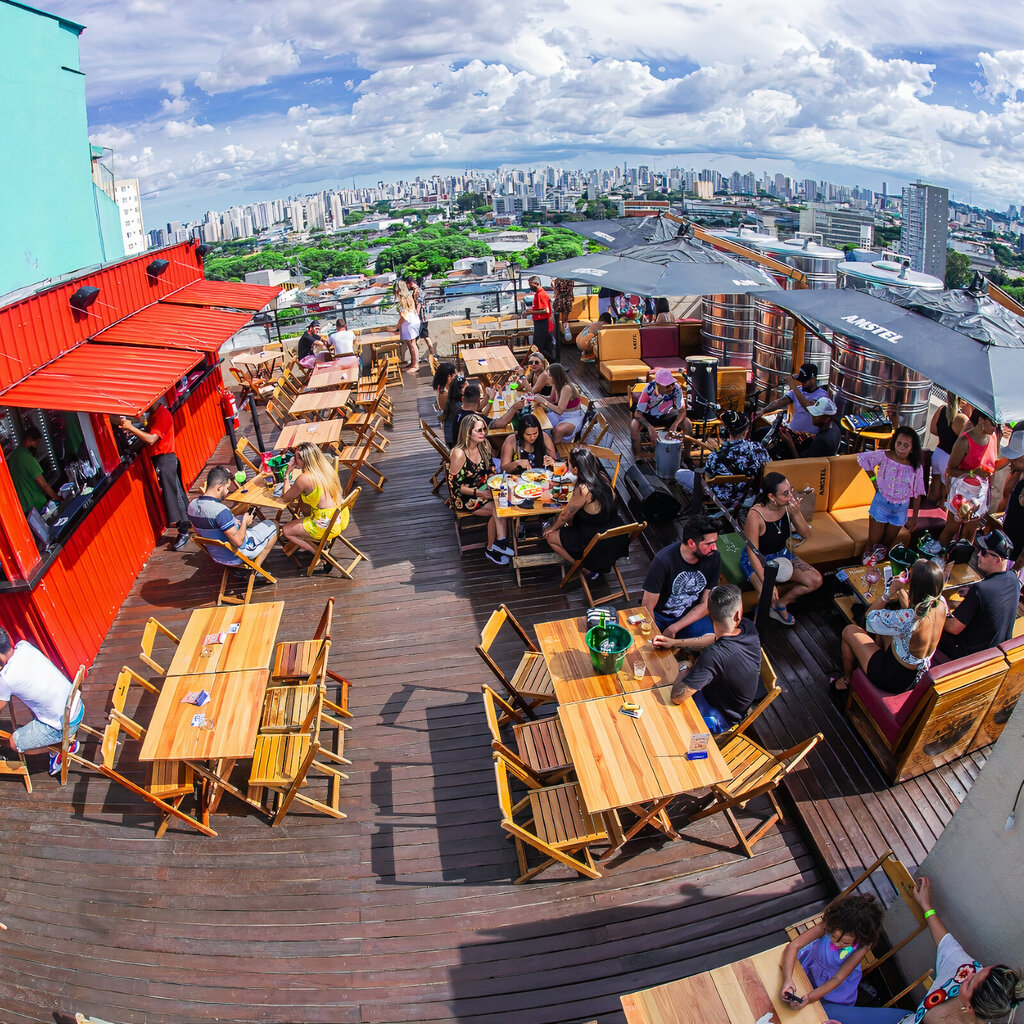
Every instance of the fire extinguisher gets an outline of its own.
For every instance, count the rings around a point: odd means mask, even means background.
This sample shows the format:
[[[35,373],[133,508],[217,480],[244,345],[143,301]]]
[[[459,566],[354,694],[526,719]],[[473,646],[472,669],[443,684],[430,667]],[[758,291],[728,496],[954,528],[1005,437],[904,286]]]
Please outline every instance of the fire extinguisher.
[[[228,388],[221,388],[220,393],[223,415],[231,420],[233,428],[237,431],[240,427],[237,404],[234,395]]]

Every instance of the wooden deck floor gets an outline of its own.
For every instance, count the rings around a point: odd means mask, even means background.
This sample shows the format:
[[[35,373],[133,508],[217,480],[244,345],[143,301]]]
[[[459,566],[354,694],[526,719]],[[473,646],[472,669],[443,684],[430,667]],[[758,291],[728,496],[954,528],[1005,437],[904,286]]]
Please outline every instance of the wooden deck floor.
[[[682,842],[636,841],[593,882],[552,871],[528,886],[512,886],[516,855],[500,831],[479,691],[487,673],[472,649],[490,609],[504,599],[527,624],[579,610],[580,593],[557,590],[557,569],[536,570],[521,590],[478,552],[459,558],[449,515],[425,482],[435,464],[416,431],[417,394],[412,386],[395,392],[398,414],[391,447],[378,463],[390,479],[382,496],[363,491],[350,531],[372,558],[352,580],[299,577],[276,551],[268,562],[282,582],[255,595],[286,600],[281,639],[308,636],[328,595],[337,597],[332,667],[353,679],[350,782],[343,789],[344,822],[295,812],[277,829],[242,809],[216,818],[217,839],[175,829],[156,841],[145,805],[96,777],[74,776],[62,790],[37,758],[34,794],[9,781],[2,824],[4,970],[0,976],[0,1018],[5,1022],[54,1020],[53,1013],[80,1010],[117,1022],[265,1021],[320,1022],[504,1021],[531,1024],[592,1020],[621,1023],[618,994],[711,968],[781,941],[783,925],[818,909],[834,889],[807,837],[824,844],[824,860],[839,880],[848,867],[873,859],[866,846],[895,844],[916,865],[976,775],[977,763],[889,792],[822,691],[828,668],[812,669],[823,648],[834,661],[837,641],[824,614],[811,611],[792,635],[776,630],[768,640],[785,692],[767,717],[768,738],[783,746],[820,728],[829,734],[825,751],[798,774],[793,793],[809,834],[791,819],[760,842],[750,861],[731,852],[732,838],[720,816],[689,827]],[[85,689],[90,723],[102,721],[117,669],[136,662],[141,626],[151,613],[172,627],[183,625],[190,608],[214,600],[218,578],[196,552],[177,555],[162,547],[148,562],[90,672]],[[637,546],[626,577],[638,590],[648,562]],[[621,427],[626,411],[613,401],[606,406]]]

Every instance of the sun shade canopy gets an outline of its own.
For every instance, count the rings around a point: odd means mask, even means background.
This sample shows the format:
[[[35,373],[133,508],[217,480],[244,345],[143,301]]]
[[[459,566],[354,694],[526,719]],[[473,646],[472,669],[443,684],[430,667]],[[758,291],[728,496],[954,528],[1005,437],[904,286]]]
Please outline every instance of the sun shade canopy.
[[[95,335],[93,340],[120,345],[147,345],[171,348],[187,348],[216,354],[221,345],[251,321],[251,313],[177,305],[158,301]]]
[[[281,287],[206,280],[200,280],[192,283],[165,297],[163,301],[168,303],[198,306],[207,306],[256,311],[261,310],[276,298],[282,291]]]
[[[185,349],[168,349],[85,342],[0,393],[0,406],[49,409],[135,416],[144,411],[204,358],[203,353]]]

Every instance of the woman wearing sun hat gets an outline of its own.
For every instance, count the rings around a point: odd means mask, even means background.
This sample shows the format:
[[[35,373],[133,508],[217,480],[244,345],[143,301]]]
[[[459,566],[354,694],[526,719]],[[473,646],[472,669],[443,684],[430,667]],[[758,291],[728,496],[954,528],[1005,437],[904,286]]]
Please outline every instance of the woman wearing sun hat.
[[[691,423],[687,417],[683,390],[670,371],[663,368],[656,372],[653,380],[644,387],[637,404],[630,428],[634,458],[638,455],[642,430],[652,437],[657,430],[681,431],[687,434],[691,434]]]

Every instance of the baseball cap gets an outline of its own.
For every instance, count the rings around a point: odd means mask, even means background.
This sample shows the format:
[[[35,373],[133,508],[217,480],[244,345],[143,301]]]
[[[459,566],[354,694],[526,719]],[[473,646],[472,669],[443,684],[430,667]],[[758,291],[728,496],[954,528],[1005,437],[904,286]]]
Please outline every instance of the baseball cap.
[[[996,529],[985,535],[975,538],[978,548],[1004,559],[1009,559],[1013,557],[1013,546],[1007,535],[1002,530]]]
[[[807,406],[807,412],[813,417],[835,415],[837,411],[837,407],[829,398],[824,397]]]
[[[1013,430],[1009,439],[1005,444],[1001,445],[999,450],[1000,456],[1012,460],[1024,456],[1024,425],[1020,425]]]
[[[655,383],[664,386],[675,384],[675,379],[669,369],[658,369],[654,376]]]

